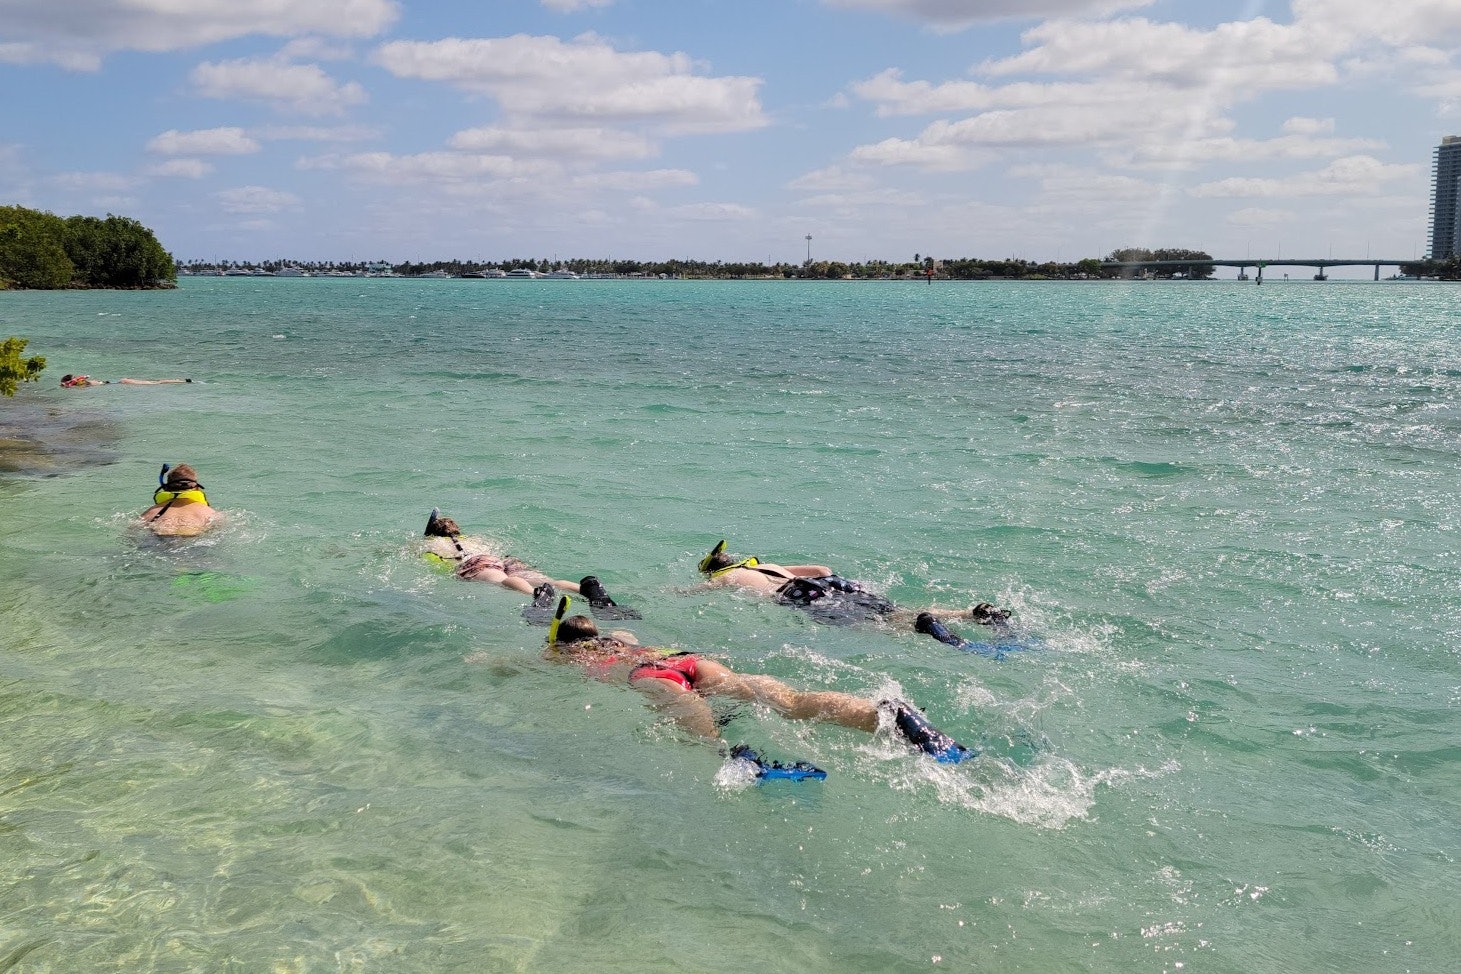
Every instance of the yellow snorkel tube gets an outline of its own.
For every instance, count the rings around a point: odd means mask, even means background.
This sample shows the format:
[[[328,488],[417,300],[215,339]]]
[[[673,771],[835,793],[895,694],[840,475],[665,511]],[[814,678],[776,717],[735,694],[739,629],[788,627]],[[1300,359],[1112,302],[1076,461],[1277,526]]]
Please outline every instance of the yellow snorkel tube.
[[[698,570],[702,573],[710,573],[712,569],[710,568],[712,562],[716,557],[724,552],[727,544],[726,540],[722,539],[706,556],[702,558],[698,564]]]
[[[726,540],[721,540],[698,564],[699,571],[713,579],[740,568],[751,568],[759,564],[759,559],[753,556],[719,568],[712,568],[711,565],[715,558],[724,552],[726,545]]]
[[[557,636],[561,621],[566,615],[571,601],[569,596],[565,595],[560,598],[554,617],[549,625],[547,639],[548,644],[553,644],[557,642]]]

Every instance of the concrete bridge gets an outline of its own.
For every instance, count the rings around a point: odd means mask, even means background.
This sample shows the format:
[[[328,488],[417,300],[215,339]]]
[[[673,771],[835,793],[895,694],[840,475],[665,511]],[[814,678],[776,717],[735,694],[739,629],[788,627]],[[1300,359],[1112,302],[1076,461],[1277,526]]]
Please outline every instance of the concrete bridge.
[[[1325,258],[1293,259],[1245,259],[1180,260],[1158,260],[1125,262],[1105,261],[1101,263],[1102,269],[1137,270],[1165,268],[1173,270],[1192,266],[1221,266],[1239,268],[1239,279],[1246,279],[1248,268],[1256,268],[1256,283],[1262,283],[1265,268],[1277,266],[1294,266],[1316,268],[1315,280],[1327,280],[1326,269],[1333,267],[1374,266],[1374,280],[1380,280],[1380,267],[1393,266],[1397,268],[1404,264],[1420,263],[1419,259],[1347,259]]]

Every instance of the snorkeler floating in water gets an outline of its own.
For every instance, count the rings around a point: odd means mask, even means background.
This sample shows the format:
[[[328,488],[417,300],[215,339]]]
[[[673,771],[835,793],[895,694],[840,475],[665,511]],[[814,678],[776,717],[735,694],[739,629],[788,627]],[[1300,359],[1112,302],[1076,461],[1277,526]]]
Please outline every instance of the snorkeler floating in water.
[[[969,610],[911,610],[898,607],[885,597],[866,589],[861,583],[843,578],[824,565],[782,565],[766,562],[755,557],[739,558],[726,552],[726,543],[723,539],[699,563],[699,571],[707,576],[707,585],[745,588],[770,596],[783,603],[803,608],[819,621],[831,624],[847,624],[881,619],[905,625],[945,641],[920,620],[965,619],[981,625],[1004,626],[1011,613],[983,601]]]
[[[640,618],[635,610],[617,605],[597,577],[589,575],[576,582],[552,578],[517,558],[497,553],[482,539],[465,537],[454,520],[441,515],[439,509],[432,508],[424,533],[430,540],[427,556],[444,564],[453,565],[455,575],[461,579],[493,583],[533,597],[533,602],[523,611],[526,618],[539,624],[548,624],[559,590],[582,594],[596,615],[606,619]]]
[[[640,646],[630,633],[620,631],[602,637],[592,619],[581,615],[565,617],[570,600],[563,596],[549,630],[546,658],[579,663],[590,676],[611,683],[623,682],[646,695],[655,709],[665,712],[684,730],[709,740],[720,741],[719,726],[706,697],[717,696],[763,705],[790,719],[826,721],[871,733],[879,728],[881,714],[902,740],[942,763],[958,763],[978,755],[930,725],[912,705],[900,699],[873,700],[837,691],[799,691],[768,675],[737,673],[720,663],[699,654]],[[731,757],[751,761],[757,766],[757,777],[825,777],[825,773],[809,765],[770,765],[744,746],[732,750]]]
[[[124,378],[115,381],[95,379],[85,375],[65,374],[59,384],[64,388],[76,388],[112,384],[135,385],[190,384],[194,381],[190,378],[156,379],[146,379]]]
[[[221,515],[209,505],[203,486],[197,479],[196,471],[185,462],[172,466],[164,463],[158,477],[158,486],[153,496],[153,505],[141,514],[141,523],[155,534],[161,536],[194,536],[202,533],[217,523]]]

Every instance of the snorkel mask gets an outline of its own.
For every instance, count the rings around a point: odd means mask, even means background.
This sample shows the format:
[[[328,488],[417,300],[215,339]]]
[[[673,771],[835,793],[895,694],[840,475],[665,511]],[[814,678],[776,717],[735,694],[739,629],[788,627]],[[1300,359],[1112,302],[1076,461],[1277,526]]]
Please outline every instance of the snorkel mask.
[[[714,579],[737,569],[754,567],[760,564],[759,559],[754,556],[748,557],[736,562],[718,567],[712,566],[716,559],[724,553],[726,545],[726,540],[721,540],[699,563],[698,567],[700,572]]]
[[[724,553],[727,542],[723,538],[706,556],[702,558],[698,564],[698,570],[702,573],[708,574],[713,570],[711,566],[715,558]]]

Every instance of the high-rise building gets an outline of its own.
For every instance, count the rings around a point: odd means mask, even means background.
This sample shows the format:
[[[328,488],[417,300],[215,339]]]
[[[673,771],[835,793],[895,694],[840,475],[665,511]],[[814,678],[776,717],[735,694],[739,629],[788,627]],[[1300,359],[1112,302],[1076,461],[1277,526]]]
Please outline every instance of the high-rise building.
[[[1446,136],[1434,151],[1434,177],[1430,224],[1430,258],[1437,260],[1444,260],[1461,253],[1461,212],[1457,211],[1461,203],[1461,136]]]

